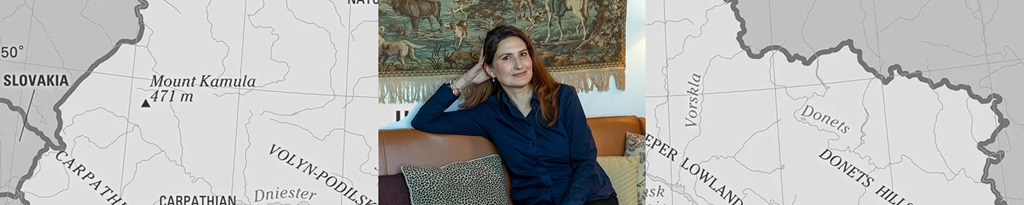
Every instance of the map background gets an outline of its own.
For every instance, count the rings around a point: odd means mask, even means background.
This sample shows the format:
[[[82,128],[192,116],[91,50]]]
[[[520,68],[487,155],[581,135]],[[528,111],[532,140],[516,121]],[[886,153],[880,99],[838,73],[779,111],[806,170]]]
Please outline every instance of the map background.
[[[92,171],[128,203],[154,203],[163,195],[236,195],[245,203],[255,202],[254,190],[291,189],[300,188],[320,193],[309,203],[348,204],[354,203],[308,175],[267,154],[274,143],[341,178],[364,195],[376,200],[376,149],[376,128],[391,116],[377,114],[375,53],[348,51],[354,48],[376,48],[376,6],[337,1],[253,1],[152,1],[147,9],[142,10],[146,27],[141,41],[136,45],[122,45],[118,52],[95,69],[62,107],[65,124],[61,131],[71,156]],[[86,203],[103,203],[107,197],[101,195],[54,159],[54,151],[47,151],[39,160],[32,178],[26,181],[24,189],[28,201],[37,204],[57,204],[75,201]],[[152,108],[139,107],[156,90],[148,86],[153,74],[164,74],[170,77],[189,77],[207,74],[222,77],[249,77],[258,79],[255,88],[173,88],[177,91],[194,93],[194,103],[150,103]],[[287,204],[298,204],[304,200],[275,200]]]
[[[828,127],[819,127],[819,133],[798,133],[812,124],[785,122],[799,114],[791,102],[833,96],[849,101],[864,102],[864,112],[874,116],[862,119],[861,146],[866,139],[868,148],[860,150],[876,179],[899,186],[901,196],[923,196],[929,200],[946,199],[939,203],[987,204],[993,195],[987,184],[980,182],[985,154],[975,147],[997,130],[995,124],[1006,123],[994,115],[999,113],[989,108],[975,106],[980,102],[992,105],[981,97],[969,99],[961,84],[944,85],[945,82],[900,72],[891,85],[862,88],[866,96],[841,94],[850,91],[830,91],[847,83],[879,82],[869,71],[876,70],[858,65],[860,51],[834,40],[831,46],[840,45],[836,50],[820,51],[821,59],[814,61],[797,61],[786,52],[755,50],[749,57],[737,36],[743,34],[737,19],[746,14],[729,5],[732,1],[650,1],[653,11],[648,15],[649,44],[648,96],[649,132],[680,150],[681,154],[694,156],[735,190],[742,193],[746,204],[839,203],[876,204],[878,196],[872,196],[873,189],[863,194],[861,189],[838,191],[843,186],[822,186],[828,184],[852,183],[849,181],[829,181],[832,178],[813,178],[819,174],[829,177],[829,171],[810,172],[810,168],[819,169],[821,163],[801,166],[802,160],[814,160],[804,149],[808,145],[820,145],[822,138],[812,136],[828,135]],[[659,199],[648,197],[649,204],[725,204],[712,190],[678,167],[680,160],[665,165],[664,157],[647,150],[652,160],[649,168],[648,189],[661,183],[667,196]],[[701,95],[700,122],[714,117],[716,124],[703,124],[703,128],[682,127],[687,110],[689,74],[716,72],[717,78],[704,78],[705,84],[718,82]],[[946,116],[950,112],[949,99],[939,99],[937,103],[930,94],[959,96],[971,106],[967,114]],[[789,7],[773,4],[770,7],[756,6],[754,9],[772,8],[774,15],[805,15],[800,12],[787,12]],[[856,143],[838,135],[828,141],[829,150],[841,144]],[[850,114],[860,112],[856,107],[832,105],[830,110]],[[791,45],[804,42],[779,40],[779,36],[769,45]],[[968,66],[943,65],[930,69],[959,69]],[[730,100],[704,101],[703,96]],[[929,163],[945,164],[946,167],[935,169]],[[956,122],[955,126],[933,126],[936,124]],[[959,202],[949,201],[954,199],[934,196],[957,196]],[[761,15],[747,18],[772,21]],[[718,108],[717,112],[704,113],[706,108]],[[763,27],[777,26],[778,22],[758,25]],[[833,201],[818,201],[833,196],[853,198],[831,198]],[[968,162],[973,165],[954,164],[953,161]],[[820,7],[829,5],[825,2],[813,2]],[[933,91],[919,89],[931,84]],[[967,142],[945,142],[946,140],[968,140]],[[969,122],[956,122],[957,119],[973,119]],[[815,22],[830,18],[816,16]],[[934,146],[920,146],[934,140]],[[743,130],[723,133],[723,129]],[[749,136],[746,142],[736,136]],[[877,69],[882,74],[893,70]],[[872,1],[859,2],[871,6]],[[1007,179],[1010,186],[1018,184]],[[866,49],[858,43],[856,49]]]

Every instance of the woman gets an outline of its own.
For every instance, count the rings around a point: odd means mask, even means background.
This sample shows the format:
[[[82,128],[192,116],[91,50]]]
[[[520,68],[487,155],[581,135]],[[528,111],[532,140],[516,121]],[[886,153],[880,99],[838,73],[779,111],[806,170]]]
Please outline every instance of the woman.
[[[444,84],[421,108],[412,121],[412,126],[419,130],[434,133],[472,135],[484,136],[494,143],[508,168],[512,184],[511,197],[514,204],[619,204],[607,175],[596,161],[596,146],[585,115],[574,88],[554,81],[540,60],[528,36],[513,26],[498,26],[487,33],[479,62],[466,73],[452,82]],[[466,100],[458,111],[444,112],[461,95],[465,95]]]

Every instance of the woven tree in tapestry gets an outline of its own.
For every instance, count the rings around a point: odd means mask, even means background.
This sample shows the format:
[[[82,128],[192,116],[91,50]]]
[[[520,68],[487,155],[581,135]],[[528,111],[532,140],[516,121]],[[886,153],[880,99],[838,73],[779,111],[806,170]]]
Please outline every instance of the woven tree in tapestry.
[[[612,78],[618,90],[625,90],[625,37],[624,32],[626,8],[626,0],[380,0],[379,5],[379,94],[381,103],[410,103],[425,100],[443,83],[449,81],[466,72],[475,63],[481,49],[483,38],[487,31],[499,25],[512,25],[522,30],[530,36],[540,57],[556,81],[574,86],[581,92],[609,90]]]

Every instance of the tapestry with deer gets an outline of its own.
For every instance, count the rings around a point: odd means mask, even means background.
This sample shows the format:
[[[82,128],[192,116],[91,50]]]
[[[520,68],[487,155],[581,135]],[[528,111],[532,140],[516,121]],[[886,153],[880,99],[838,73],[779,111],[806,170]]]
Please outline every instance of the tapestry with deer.
[[[626,0],[380,0],[379,5],[379,94],[381,103],[412,103],[428,99],[441,84],[449,81],[466,72],[477,61],[485,32],[499,25],[512,25],[524,31],[532,40],[539,56],[555,80],[575,87],[581,92],[608,91],[614,78],[614,87],[619,90],[625,90],[625,30]]]

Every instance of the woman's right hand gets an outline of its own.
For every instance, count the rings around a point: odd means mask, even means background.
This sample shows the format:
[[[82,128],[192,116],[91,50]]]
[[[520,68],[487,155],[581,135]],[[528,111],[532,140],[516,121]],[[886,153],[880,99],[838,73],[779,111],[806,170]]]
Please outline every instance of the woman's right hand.
[[[478,63],[474,65],[471,69],[454,82],[453,86],[460,88],[465,88],[468,82],[469,85],[477,84],[488,81],[492,78],[486,71],[487,67],[484,63],[483,56],[483,50],[482,48],[478,59]]]

